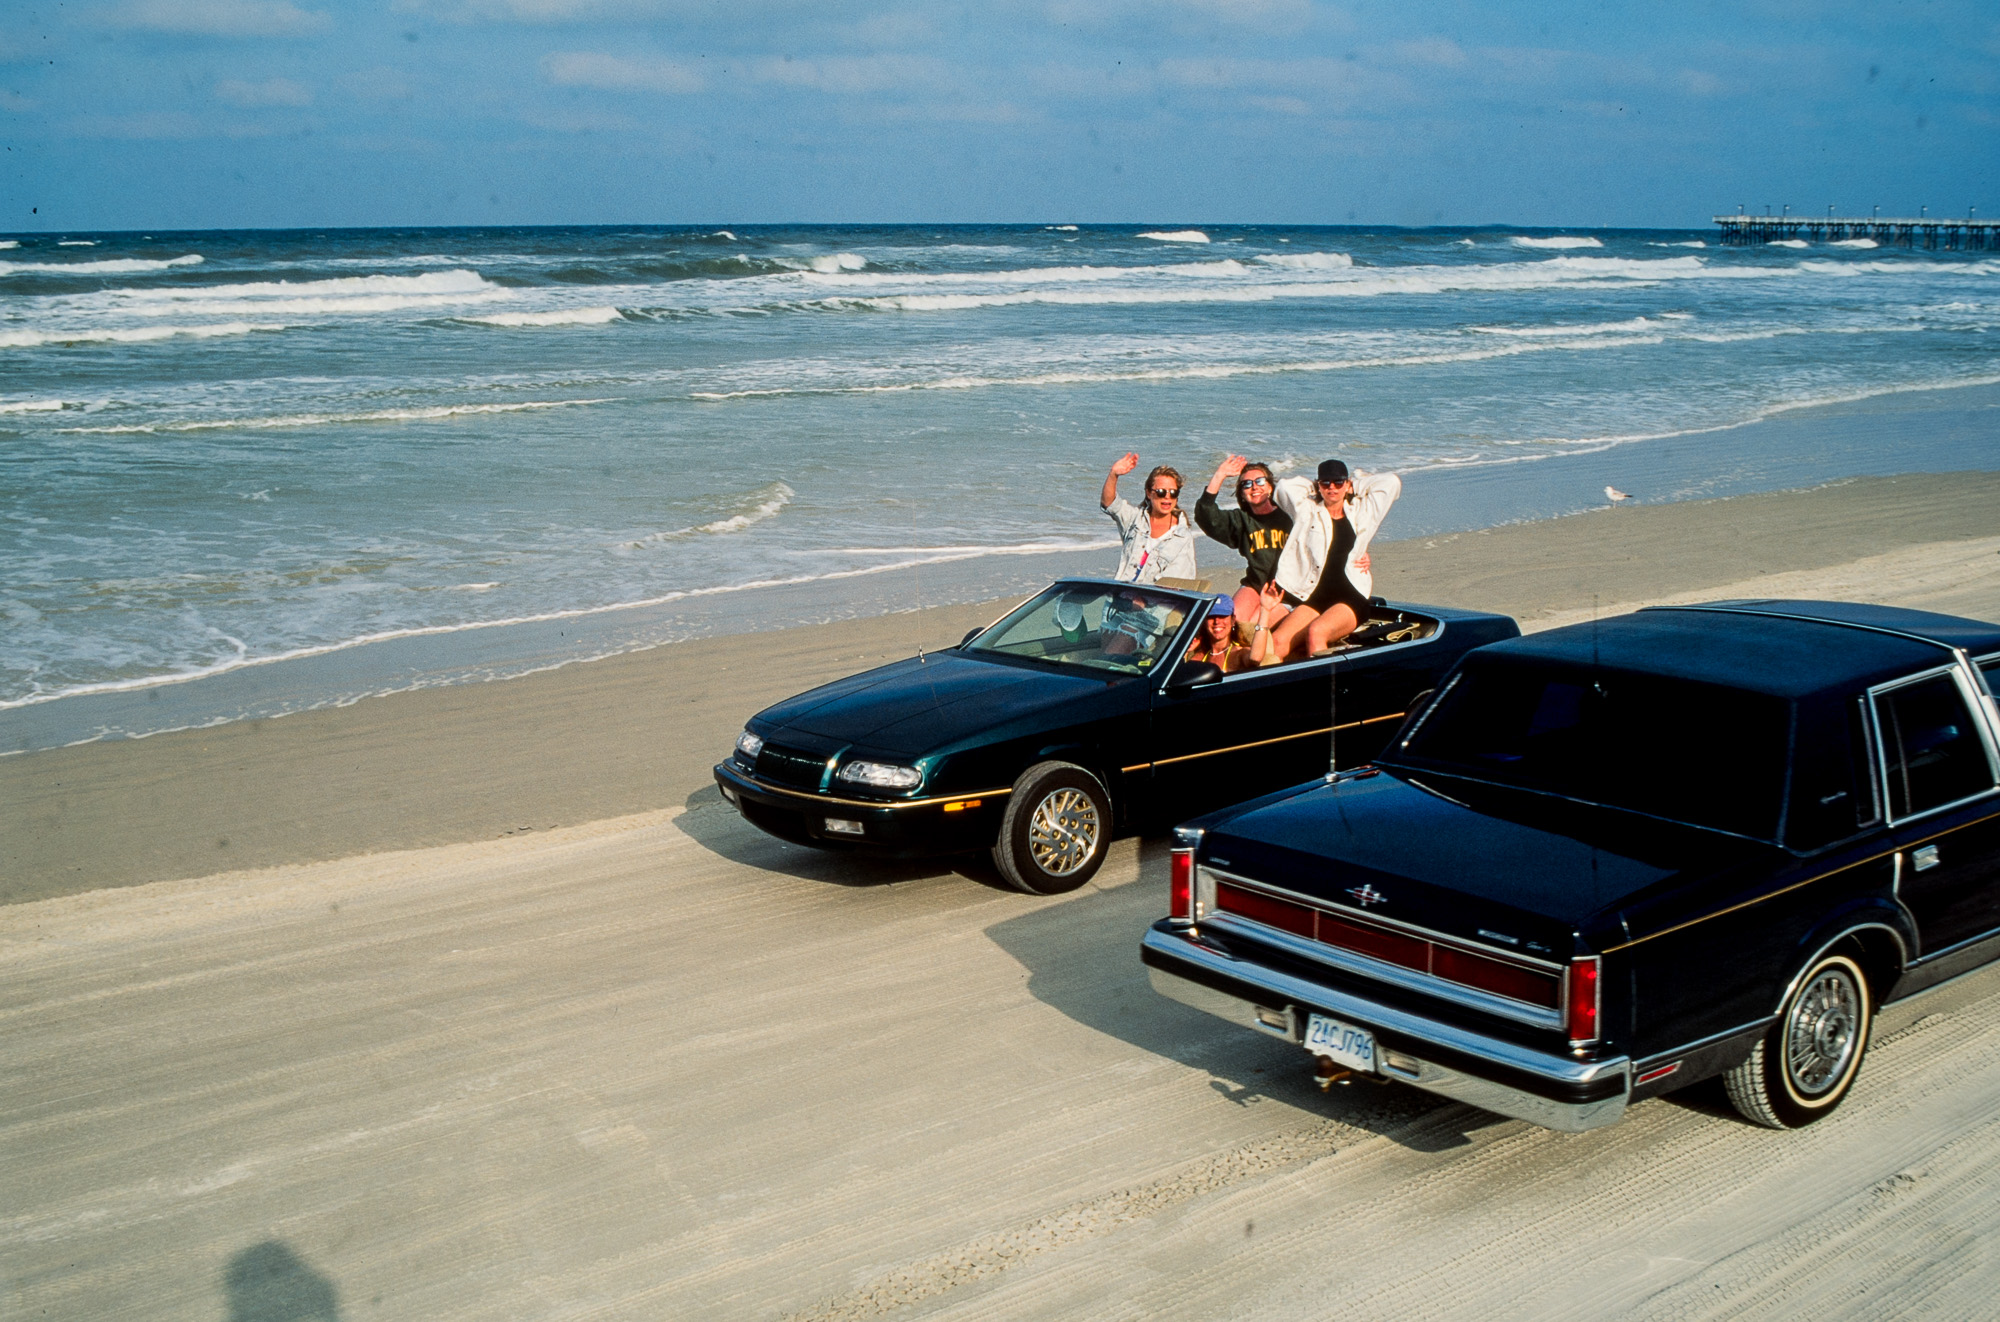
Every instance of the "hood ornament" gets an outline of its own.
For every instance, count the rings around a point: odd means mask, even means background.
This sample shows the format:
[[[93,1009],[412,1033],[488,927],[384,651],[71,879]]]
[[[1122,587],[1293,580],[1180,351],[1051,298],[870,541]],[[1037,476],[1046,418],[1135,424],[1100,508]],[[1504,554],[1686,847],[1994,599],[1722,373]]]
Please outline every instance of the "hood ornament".
[[[1358,904],[1365,908],[1372,905],[1385,903],[1388,897],[1376,890],[1369,884],[1361,887],[1348,889],[1346,893],[1353,897]]]

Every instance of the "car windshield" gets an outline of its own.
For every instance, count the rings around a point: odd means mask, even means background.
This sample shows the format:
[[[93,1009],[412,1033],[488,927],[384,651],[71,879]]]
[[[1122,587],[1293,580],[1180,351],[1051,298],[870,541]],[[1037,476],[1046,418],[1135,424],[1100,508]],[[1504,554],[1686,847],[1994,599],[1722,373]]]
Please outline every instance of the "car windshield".
[[[1570,670],[1539,662],[1488,656],[1471,660],[1410,737],[1384,755],[1384,760],[1459,774],[1768,840],[1777,836],[1783,794],[1789,726],[1788,704],[1779,698],[1666,677],[1589,669]]]
[[[1170,647],[1193,603],[1187,596],[1149,587],[1102,584],[1058,584],[1033,598],[966,645],[967,652],[1002,655],[1064,665],[1142,675],[1165,665],[1171,655]]]

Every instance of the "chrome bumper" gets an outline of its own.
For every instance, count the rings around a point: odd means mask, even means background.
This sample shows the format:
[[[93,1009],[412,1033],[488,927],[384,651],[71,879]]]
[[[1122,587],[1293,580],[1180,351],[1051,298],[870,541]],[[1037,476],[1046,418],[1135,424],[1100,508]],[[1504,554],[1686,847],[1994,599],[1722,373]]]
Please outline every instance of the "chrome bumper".
[[[1631,1092],[1631,1069],[1628,1057],[1583,1061],[1554,1056],[1394,1008],[1240,959],[1179,929],[1161,924],[1148,931],[1141,950],[1155,992],[1253,1030],[1301,1044],[1307,1014],[1316,1011],[1372,1029],[1400,1059],[1392,1067],[1377,1050],[1382,1075],[1487,1110],[1569,1133],[1610,1125],[1622,1117]]]

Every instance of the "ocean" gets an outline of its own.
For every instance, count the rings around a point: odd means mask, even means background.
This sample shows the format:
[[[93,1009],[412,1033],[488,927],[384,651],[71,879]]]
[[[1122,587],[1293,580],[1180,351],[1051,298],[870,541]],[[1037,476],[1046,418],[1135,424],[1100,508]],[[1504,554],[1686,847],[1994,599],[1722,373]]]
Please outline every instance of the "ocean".
[[[1193,493],[1226,454],[1243,452],[1297,472],[1328,456],[1406,476],[1376,556],[1390,559],[1395,539],[1596,508],[1610,480],[1647,503],[1802,485],[1866,473],[1999,467],[2000,255],[1839,244],[1722,248],[1708,232],[1017,225],[268,231],[0,236],[0,753],[283,713],[414,687],[497,678],[669,641],[986,598],[1117,560],[1096,496],[1109,462],[1128,449],[1182,470]],[[1978,408],[1918,450],[1884,445],[1868,418],[1953,389]],[[1845,430],[1768,425],[1833,405],[1864,421]],[[1227,573],[1233,557],[1207,543],[1202,565]]]

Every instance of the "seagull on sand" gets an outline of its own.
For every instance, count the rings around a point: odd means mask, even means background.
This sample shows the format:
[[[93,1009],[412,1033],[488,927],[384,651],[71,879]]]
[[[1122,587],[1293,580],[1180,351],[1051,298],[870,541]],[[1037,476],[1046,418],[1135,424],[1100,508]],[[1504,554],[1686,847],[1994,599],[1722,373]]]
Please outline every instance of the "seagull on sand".
[[[1614,504],[1631,499],[1630,495],[1612,486],[1607,485],[1604,489],[1605,496]]]

